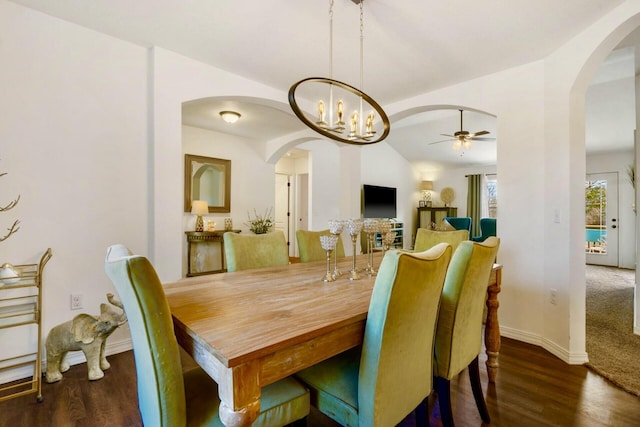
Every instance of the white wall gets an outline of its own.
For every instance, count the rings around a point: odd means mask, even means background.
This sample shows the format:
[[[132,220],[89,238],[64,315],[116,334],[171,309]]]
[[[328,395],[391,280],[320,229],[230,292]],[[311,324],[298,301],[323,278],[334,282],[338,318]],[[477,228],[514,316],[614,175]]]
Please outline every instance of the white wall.
[[[340,157],[340,149],[335,143],[324,140],[308,141],[298,147],[309,151],[309,208],[308,229],[313,230],[320,230],[328,228],[328,220],[343,217],[338,203],[340,196],[341,188],[337,165]]]
[[[543,234],[533,231],[543,229],[545,192],[541,183],[545,181],[544,145],[544,62],[537,62],[399,102],[388,107],[388,111],[393,118],[403,111],[422,106],[451,104],[485,111],[497,117],[497,170],[499,190],[499,205],[498,220],[500,224],[501,247],[498,258],[504,265],[500,313],[500,321],[503,334],[542,345],[543,329],[543,318],[541,310],[543,305],[544,272],[535,254],[544,254],[545,244]],[[439,184],[450,183],[458,189],[456,203],[465,195],[464,172],[456,175],[434,180]],[[424,171],[416,171],[416,181],[421,178]],[[522,245],[524,232],[526,235],[526,245]]]
[[[502,334],[542,345],[562,359],[574,363],[582,363],[588,359],[585,350],[584,220],[585,132],[585,100],[587,87],[598,67],[615,46],[640,23],[640,6],[638,2],[628,1],[568,42],[543,61],[526,65],[398,102],[386,108],[392,117],[421,106],[449,104],[472,107],[497,116],[498,152],[497,174],[499,178],[500,208],[499,216],[501,241],[500,258],[504,264],[500,316]],[[558,303],[554,306],[546,296],[552,288],[558,291]]]
[[[145,49],[68,23],[5,1],[0,1],[0,171],[8,174],[0,178],[0,206],[21,195],[17,207],[0,215],[0,229],[4,230],[16,219],[20,219],[20,230],[6,241],[0,242],[0,263],[9,262],[13,264],[36,263],[48,246],[54,254],[44,271],[43,332],[80,313],[99,314],[99,306],[114,289],[104,272],[104,259],[108,245],[122,243],[143,254],[148,249],[149,187],[149,139],[147,127],[147,53]],[[84,294],[84,310],[70,311],[70,293]],[[109,338],[112,347],[129,340],[126,325]],[[15,348],[6,344],[15,340],[9,331],[2,330],[2,352]],[[21,335],[16,340],[35,339],[35,334]]]
[[[412,236],[415,219],[415,204],[417,188],[414,173],[409,162],[384,141],[375,145],[361,147],[362,159],[361,182],[365,184],[392,187],[396,187],[397,219],[404,224],[404,248],[412,248]]]

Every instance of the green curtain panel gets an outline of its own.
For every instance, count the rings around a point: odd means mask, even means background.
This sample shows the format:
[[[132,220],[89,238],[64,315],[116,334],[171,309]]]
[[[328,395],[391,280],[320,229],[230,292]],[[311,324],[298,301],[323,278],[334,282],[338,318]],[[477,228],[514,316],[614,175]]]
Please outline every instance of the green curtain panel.
[[[480,235],[480,228],[479,223],[481,216],[481,191],[482,175],[477,174],[475,175],[467,175],[468,182],[467,203],[467,217],[472,217],[472,224],[470,236]]]

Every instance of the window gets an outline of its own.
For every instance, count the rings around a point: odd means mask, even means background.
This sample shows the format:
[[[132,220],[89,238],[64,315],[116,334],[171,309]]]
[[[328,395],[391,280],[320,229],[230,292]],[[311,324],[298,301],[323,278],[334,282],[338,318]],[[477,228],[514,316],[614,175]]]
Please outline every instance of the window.
[[[486,197],[483,197],[483,209],[482,216],[484,217],[497,218],[497,203],[498,197],[497,174],[487,174],[483,177],[485,178],[485,183]]]

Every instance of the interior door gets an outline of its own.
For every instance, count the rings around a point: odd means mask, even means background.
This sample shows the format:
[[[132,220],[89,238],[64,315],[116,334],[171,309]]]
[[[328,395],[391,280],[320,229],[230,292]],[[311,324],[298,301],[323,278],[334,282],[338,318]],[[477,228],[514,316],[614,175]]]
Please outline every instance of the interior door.
[[[613,266],[618,266],[618,232],[619,228],[618,213],[618,172],[588,174],[585,183],[585,240],[586,262],[590,264]]]
[[[275,210],[274,217],[276,230],[281,230],[284,232],[288,246],[290,246],[290,231],[291,227],[290,222],[291,215],[290,214],[290,176],[286,174],[276,174],[275,179]]]
[[[296,175],[296,203],[295,201],[296,211],[295,230],[308,230],[309,195],[309,175],[305,173]],[[296,246],[295,257],[299,256],[297,245]]]

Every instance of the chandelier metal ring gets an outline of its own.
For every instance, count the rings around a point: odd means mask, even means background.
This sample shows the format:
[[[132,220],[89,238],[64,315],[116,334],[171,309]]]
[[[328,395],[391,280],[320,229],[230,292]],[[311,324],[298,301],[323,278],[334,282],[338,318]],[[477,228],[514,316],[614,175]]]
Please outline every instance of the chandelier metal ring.
[[[375,100],[365,93],[358,89],[348,84],[332,79],[320,77],[310,77],[299,81],[293,84],[289,90],[288,97],[291,108],[300,120],[313,130],[331,139],[341,142],[354,145],[366,145],[376,143],[385,139],[388,135],[390,131],[389,119],[383,109]],[[383,125],[382,131],[378,137],[374,139],[371,137],[365,138],[360,135],[350,137],[349,135],[343,136],[338,133],[319,126],[304,113],[296,101],[296,92],[298,88],[307,83],[315,83],[324,84],[337,87],[347,91],[359,98],[365,101],[375,110]]]

